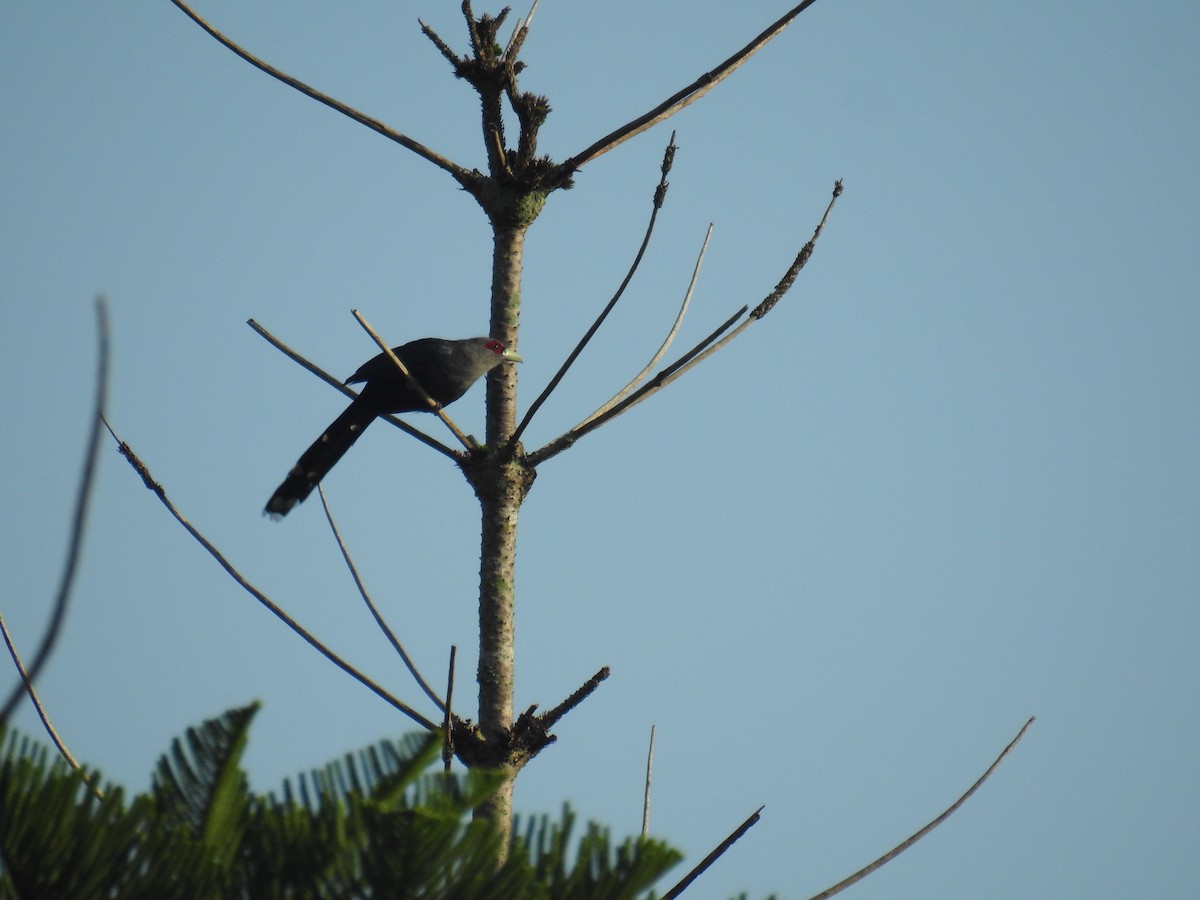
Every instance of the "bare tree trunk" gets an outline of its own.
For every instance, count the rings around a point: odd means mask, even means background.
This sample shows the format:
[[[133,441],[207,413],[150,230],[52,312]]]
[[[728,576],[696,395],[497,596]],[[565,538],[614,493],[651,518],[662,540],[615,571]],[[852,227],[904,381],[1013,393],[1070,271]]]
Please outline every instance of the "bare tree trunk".
[[[475,483],[482,512],[479,612],[480,640],[477,678],[479,685],[479,723],[482,735],[499,768],[511,776],[507,783],[477,814],[491,819],[504,838],[504,847],[511,830],[513,786],[518,764],[508,757],[509,734],[514,722],[514,575],[518,511],[532,479],[504,448],[516,427],[516,367],[508,365],[493,371],[487,383],[486,461]],[[515,348],[518,330],[522,254],[526,225],[495,225],[490,335]]]

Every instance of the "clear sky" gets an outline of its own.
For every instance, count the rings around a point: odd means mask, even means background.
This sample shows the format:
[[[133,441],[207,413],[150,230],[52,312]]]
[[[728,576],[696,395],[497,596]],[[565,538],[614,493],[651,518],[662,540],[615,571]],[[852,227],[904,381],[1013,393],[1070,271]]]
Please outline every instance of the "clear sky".
[[[652,829],[697,860],[761,803],[764,818],[696,889],[697,897],[808,897],[879,855],[937,814],[977,777],[1031,714],[1038,718],[1023,743],[968,805],[922,843],[854,889],[853,897],[1182,897],[1200,884],[1199,409],[1200,13],[1194,3],[820,1],[742,71],[672,121],[584,168],[574,190],[554,195],[528,238],[523,302],[521,398],[530,403],[620,280],[641,236],[670,126],[681,146],[655,243],[625,301],[526,434],[535,448],[583,418],[645,362],[670,324],[708,222],[716,229],[681,347],[768,292],[820,217],[835,178],[847,187],[812,261],[787,301],[715,359],[542,467],[519,526],[517,706],[553,706],[604,664],[614,672],[518,781],[518,810],[557,813],[563,800],[624,836],[638,830],[648,729],[658,726]],[[375,351],[348,313],[356,307],[390,340],[485,331],[490,243],[482,212],[443,174],[401,148],[253,70],[161,2],[0,5],[0,395],[5,423],[0,455],[1,610],[24,649],[38,642],[57,580],[86,432],[95,361],[92,296],[108,294],[115,328],[111,419],[184,511],[256,584],[346,656],[415,704],[421,700],[357,599],[314,499],[277,524],[259,515],[269,493],[344,402],[245,327],[251,316],[330,371],[346,376]],[[409,725],[305,646],[222,574],[106,446],[75,603],[41,693],[73,752],[131,788],[146,787],[154,760],[186,726],[256,698],[263,700],[246,759],[259,790]],[[450,644],[458,644],[463,697],[476,661],[477,505],[454,467],[392,429],[377,427],[354,448],[325,485],[368,584],[428,676],[440,680]],[[460,49],[466,40],[456,1],[256,4],[203,0],[199,11],[258,55],[468,166],[483,167],[476,99],[418,32],[418,15]],[[522,85],[552,100],[539,150],[563,160],[710,69],[792,5],[788,2],[542,2],[526,49]],[[452,408],[464,429],[482,431],[482,390]]]

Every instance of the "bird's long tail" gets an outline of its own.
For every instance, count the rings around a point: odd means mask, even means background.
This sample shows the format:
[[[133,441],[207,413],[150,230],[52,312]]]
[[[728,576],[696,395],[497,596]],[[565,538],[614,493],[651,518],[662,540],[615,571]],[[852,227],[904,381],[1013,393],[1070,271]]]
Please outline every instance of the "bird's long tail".
[[[274,518],[281,518],[299,503],[303,501],[350,448],[376,416],[376,412],[370,404],[364,403],[360,396],[350,405],[301,456],[287,477],[272,495],[265,508],[264,512]]]

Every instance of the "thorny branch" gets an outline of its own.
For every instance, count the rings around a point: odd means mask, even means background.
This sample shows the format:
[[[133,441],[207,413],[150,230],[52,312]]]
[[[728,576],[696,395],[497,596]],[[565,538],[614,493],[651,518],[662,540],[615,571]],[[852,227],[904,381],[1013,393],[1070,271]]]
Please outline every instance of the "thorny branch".
[[[540,719],[545,728],[552,728],[564,716],[594,692],[599,685],[610,676],[610,670],[608,666],[604,666],[559,705],[541,715]]]
[[[536,714],[537,704],[532,705],[519,715],[515,723],[505,730],[503,741],[484,742],[478,728],[468,719],[453,717],[454,746],[458,757],[469,767],[494,768],[509,766],[519,769],[529,762],[537,753],[558,739],[548,731],[561,719],[595,691],[598,686],[611,675],[609,667],[605,666],[593,675],[560,704],[545,713]]]

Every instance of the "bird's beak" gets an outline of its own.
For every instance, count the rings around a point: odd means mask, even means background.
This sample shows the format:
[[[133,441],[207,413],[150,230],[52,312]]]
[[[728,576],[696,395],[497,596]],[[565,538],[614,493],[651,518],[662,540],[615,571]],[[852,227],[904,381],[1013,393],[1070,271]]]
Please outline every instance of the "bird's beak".
[[[523,357],[515,351],[511,349],[505,349],[501,355],[507,361],[518,363],[524,362]]]

